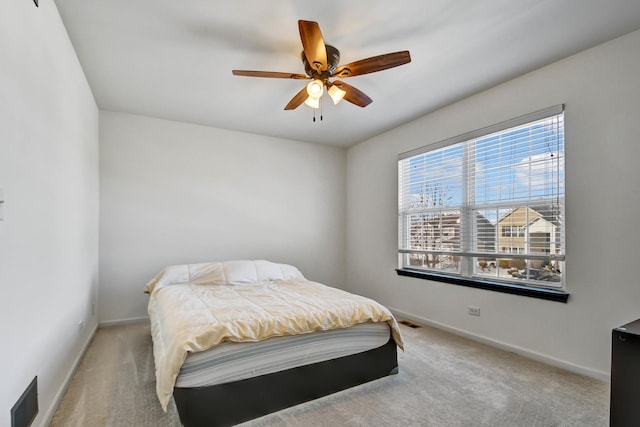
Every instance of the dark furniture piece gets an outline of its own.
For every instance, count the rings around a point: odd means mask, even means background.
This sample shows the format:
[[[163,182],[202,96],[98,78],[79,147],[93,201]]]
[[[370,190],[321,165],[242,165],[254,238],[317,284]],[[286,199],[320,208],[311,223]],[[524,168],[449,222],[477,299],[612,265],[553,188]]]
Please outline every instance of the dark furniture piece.
[[[640,319],[613,329],[612,334],[611,384],[610,411],[610,427],[635,427],[640,426]]]
[[[339,391],[389,375],[398,373],[396,342],[391,338],[386,344],[378,348],[352,355],[239,381],[206,387],[190,388],[174,388],[174,397],[182,424],[187,427],[197,427],[230,426]]]

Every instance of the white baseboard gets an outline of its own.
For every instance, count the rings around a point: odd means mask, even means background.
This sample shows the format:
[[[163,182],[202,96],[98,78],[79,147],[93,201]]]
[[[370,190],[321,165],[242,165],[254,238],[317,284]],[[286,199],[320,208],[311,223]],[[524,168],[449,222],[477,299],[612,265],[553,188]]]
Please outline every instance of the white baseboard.
[[[451,333],[457,335],[498,348],[556,367],[605,382],[610,382],[610,373],[597,370],[578,365],[520,347],[509,344],[483,336],[478,335],[418,316],[413,315],[394,308],[388,307],[395,316],[418,323],[434,327]]]
[[[78,369],[82,360],[89,348],[97,332],[98,327],[96,326],[86,340],[82,347],[82,349],[74,361],[60,388],[54,397],[52,403],[46,412],[40,423],[41,426],[48,426],[51,422],[53,417],[68,389],[74,376]]]
[[[99,322],[98,327],[100,328],[116,326],[137,323],[149,322],[149,317],[137,317],[139,318],[118,319],[120,320],[103,321]]]

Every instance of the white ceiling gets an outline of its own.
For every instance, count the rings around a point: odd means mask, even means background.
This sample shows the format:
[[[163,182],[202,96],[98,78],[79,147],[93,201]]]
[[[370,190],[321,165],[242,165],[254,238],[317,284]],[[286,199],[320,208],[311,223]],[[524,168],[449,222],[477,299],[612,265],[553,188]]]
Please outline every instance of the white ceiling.
[[[475,93],[572,54],[640,28],[640,1],[636,0],[353,0],[349,1],[253,0],[218,1],[206,0],[55,0],[98,104],[100,108],[296,140],[347,147]],[[375,101],[364,109],[346,102],[335,105],[325,98],[322,122],[312,122],[313,110],[303,105],[291,112],[282,109],[307,81],[232,76],[231,69],[244,69],[304,73],[300,55],[302,49],[297,24],[298,19],[318,21],[326,43],[336,46],[341,52],[341,64],[394,51],[409,50],[413,61],[403,66],[345,80],[371,97]]]

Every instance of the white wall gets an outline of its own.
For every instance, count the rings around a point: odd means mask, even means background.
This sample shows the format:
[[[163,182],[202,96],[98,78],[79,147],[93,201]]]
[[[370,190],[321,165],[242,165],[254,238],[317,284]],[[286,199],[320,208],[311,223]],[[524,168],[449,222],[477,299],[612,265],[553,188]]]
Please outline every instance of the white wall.
[[[0,2],[0,185],[5,195],[4,220],[0,222],[0,322],[0,426],[10,426],[10,409],[34,376],[38,376],[40,410],[34,425],[44,425],[52,413],[76,362],[95,329],[97,316],[92,316],[91,309],[97,297],[98,259],[98,110],[54,3],[41,1],[38,9],[30,0]]]
[[[640,241],[640,199],[637,195],[640,173],[640,31],[568,58],[454,104],[351,148],[348,152],[347,193],[347,276],[348,290],[375,298],[400,312],[421,320],[498,344],[553,363],[606,379],[610,368],[610,337],[612,328],[640,317],[640,288],[638,284],[637,251]],[[395,272],[397,240],[397,154],[559,103],[566,103],[566,157],[567,289],[571,296],[567,304],[397,276]],[[470,305],[481,307],[481,317],[469,316],[466,309]]]
[[[147,296],[142,293],[145,285],[159,270],[168,265],[234,259],[264,259],[296,265],[307,278],[343,288],[345,277],[345,196],[346,150],[127,114],[100,111],[100,196],[101,210],[100,233],[100,322],[108,322],[146,317]]]

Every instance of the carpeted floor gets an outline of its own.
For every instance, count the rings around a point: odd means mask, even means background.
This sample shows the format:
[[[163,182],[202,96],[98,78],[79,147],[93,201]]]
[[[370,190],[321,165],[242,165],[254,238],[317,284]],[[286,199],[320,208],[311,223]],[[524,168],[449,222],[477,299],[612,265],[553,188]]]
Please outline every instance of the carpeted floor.
[[[401,326],[407,350],[399,353],[400,373],[245,423],[244,427],[291,426],[476,426],[498,427],[608,426],[609,385],[605,383],[571,373],[429,327],[413,328]],[[155,382],[149,325],[143,323],[99,329],[51,423],[51,427],[64,426],[180,426],[178,415],[172,400],[167,414],[162,411],[155,395]]]

